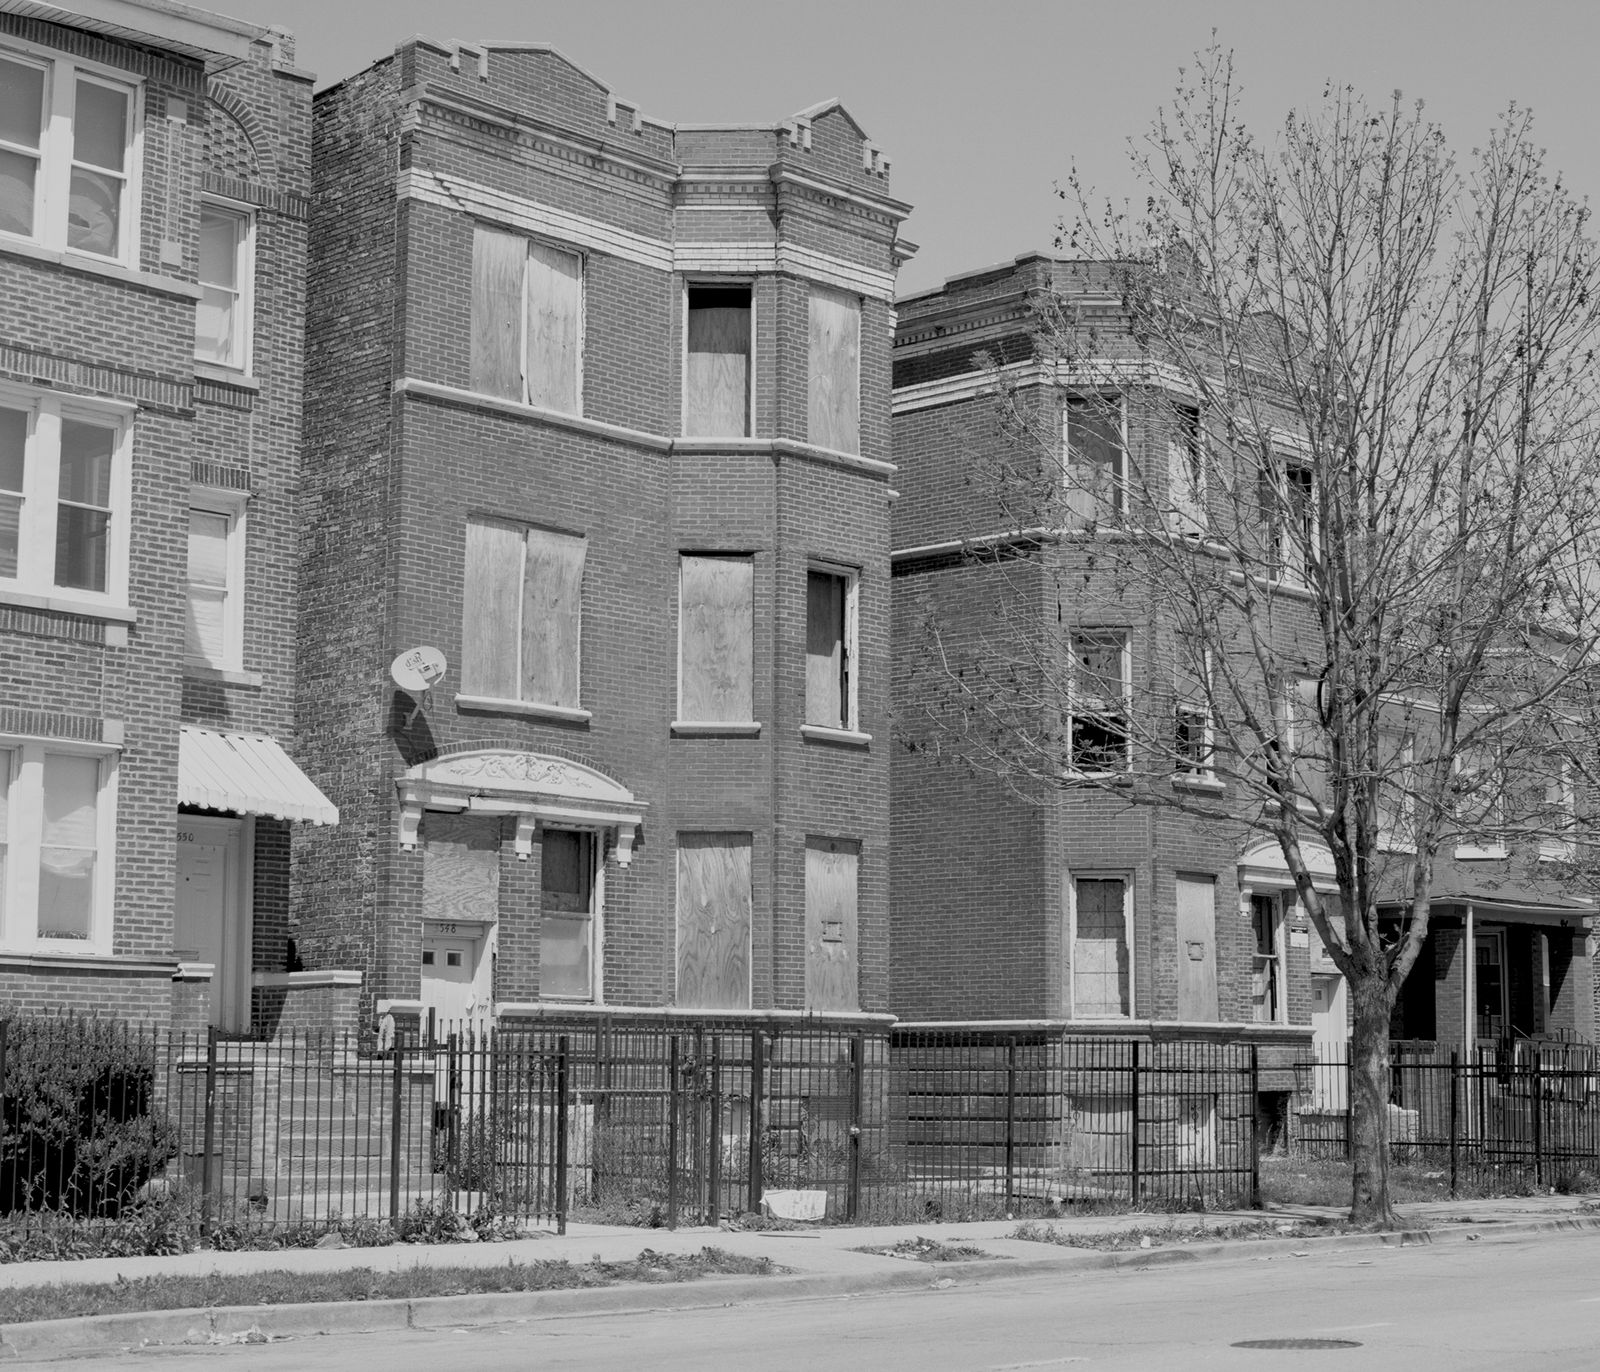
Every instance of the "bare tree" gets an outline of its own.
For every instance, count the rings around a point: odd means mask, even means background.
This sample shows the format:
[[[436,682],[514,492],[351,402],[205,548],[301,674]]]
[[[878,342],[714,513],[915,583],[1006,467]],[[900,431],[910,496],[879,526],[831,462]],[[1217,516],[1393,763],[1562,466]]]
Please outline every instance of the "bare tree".
[[[1576,863],[1575,804],[1589,771],[1600,532],[1600,419],[1594,381],[1600,289],[1587,209],[1546,168],[1527,113],[1513,108],[1482,146],[1458,161],[1419,106],[1375,105],[1333,86],[1262,142],[1243,124],[1230,54],[1214,47],[1181,79],[1175,102],[1132,149],[1144,210],[1096,208],[1082,186],[1069,181],[1055,288],[1037,303],[1037,354],[1030,369],[993,366],[1009,443],[980,476],[1020,540],[1053,547],[1061,628],[958,641],[934,618],[923,711],[904,722],[911,746],[950,749],[1030,794],[1065,786],[1106,788],[1135,804],[1173,806],[1276,842],[1303,906],[1352,992],[1353,1220],[1387,1225],[1390,1013],[1428,933],[1436,857],[1460,844],[1493,842]],[[1148,646],[1136,700],[1074,622],[1073,605],[1098,596],[1140,607]],[[1337,901],[1313,882],[1313,849],[1331,854]],[[1013,564],[974,545],[969,555],[1003,578]],[[1219,784],[1174,788],[1175,774]]]

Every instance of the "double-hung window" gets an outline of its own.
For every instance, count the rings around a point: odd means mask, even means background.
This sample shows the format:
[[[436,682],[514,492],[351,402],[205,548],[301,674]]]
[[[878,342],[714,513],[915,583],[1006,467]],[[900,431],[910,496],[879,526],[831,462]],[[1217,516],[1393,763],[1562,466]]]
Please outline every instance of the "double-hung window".
[[[1214,775],[1214,739],[1210,704],[1211,682],[1211,656],[1209,648],[1193,642],[1183,642],[1176,673],[1173,752],[1175,774],[1198,779],[1211,779]]]
[[[10,949],[53,948],[76,952],[109,951],[112,894],[116,755],[37,740],[0,740],[0,945]]]
[[[1314,475],[1309,464],[1279,453],[1272,466],[1262,468],[1258,476],[1258,497],[1263,528],[1263,555],[1269,575],[1299,584],[1305,583],[1317,560],[1318,528],[1315,501]]]
[[[1454,816],[1459,831],[1454,856],[1459,859],[1504,858],[1507,854],[1506,838],[1508,789],[1507,767],[1498,744],[1487,743],[1468,746],[1456,757],[1453,782],[1456,794]]]
[[[187,600],[185,651],[187,661],[227,670],[239,670],[243,664],[243,598],[245,546],[244,501],[221,492],[195,491],[191,496],[188,527]]]
[[[0,589],[112,602],[125,599],[130,434],[126,411],[64,397],[0,391]]]
[[[597,891],[595,834],[587,831],[544,829],[541,840],[541,895],[539,997],[589,1001],[595,997],[597,950]]]
[[[1576,856],[1577,804],[1572,765],[1565,758],[1548,759],[1551,770],[1545,782],[1542,832],[1539,841],[1539,857],[1554,861],[1572,861]]]
[[[807,573],[807,659],[805,724],[822,728],[847,731],[858,730],[857,685],[857,638],[859,573],[840,569],[814,568]]]
[[[202,297],[196,311],[196,360],[244,373],[250,371],[250,354],[253,274],[253,218],[248,210],[207,202],[201,208],[199,279]]]
[[[518,709],[570,718],[588,719],[580,704],[582,593],[586,548],[584,537],[487,518],[472,517],[466,526],[460,704]]]
[[[470,375],[474,391],[573,415],[581,414],[581,365],[584,281],[583,257],[538,241],[479,225],[475,230],[471,303]]]
[[[1202,534],[1206,526],[1206,493],[1204,432],[1200,408],[1193,403],[1179,402],[1172,406],[1172,428],[1169,440],[1169,492],[1172,511],[1171,526],[1175,532],[1186,534]]]
[[[1131,677],[1128,635],[1122,631],[1086,630],[1071,634],[1070,724],[1069,729],[1070,764],[1073,771],[1082,774],[1124,773],[1130,766]]]
[[[1090,877],[1078,876],[1071,886],[1072,949],[1071,956],[1072,1017],[1079,1019],[1130,1018],[1133,1012],[1131,883],[1125,876]]]
[[[1126,482],[1125,414],[1123,397],[1117,394],[1089,393],[1067,396],[1064,407],[1063,430],[1065,480],[1064,498],[1067,526],[1078,530],[1122,523]]]
[[[0,234],[28,240],[53,249],[66,249],[126,263],[137,244],[133,223],[133,181],[137,132],[135,84],[107,76],[91,66],[58,58],[51,61],[16,49],[0,50]]]

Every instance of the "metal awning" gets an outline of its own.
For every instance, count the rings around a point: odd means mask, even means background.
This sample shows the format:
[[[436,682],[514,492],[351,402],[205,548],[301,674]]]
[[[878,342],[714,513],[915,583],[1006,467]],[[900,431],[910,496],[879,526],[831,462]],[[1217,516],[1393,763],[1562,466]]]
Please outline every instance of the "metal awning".
[[[217,731],[182,725],[179,764],[179,803],[199,808],[329,825],[339,823],[339,812],[271,736]]]

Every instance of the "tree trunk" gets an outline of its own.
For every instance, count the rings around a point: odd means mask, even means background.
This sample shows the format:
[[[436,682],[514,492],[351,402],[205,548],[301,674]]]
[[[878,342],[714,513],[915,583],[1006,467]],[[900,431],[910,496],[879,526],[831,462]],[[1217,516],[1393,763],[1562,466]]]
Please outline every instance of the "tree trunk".
[[[1352,1223],[1373,1228],[1393,1228],[1397,1221],[1389,1199],[1388,1173],[1389,1161],[1390,1016],[1393,997],[1380,974],[1360,981],[1351,987],[1354,1003],[1353,1027],[1350,1045],[1350,1135],[1352,1170]]]

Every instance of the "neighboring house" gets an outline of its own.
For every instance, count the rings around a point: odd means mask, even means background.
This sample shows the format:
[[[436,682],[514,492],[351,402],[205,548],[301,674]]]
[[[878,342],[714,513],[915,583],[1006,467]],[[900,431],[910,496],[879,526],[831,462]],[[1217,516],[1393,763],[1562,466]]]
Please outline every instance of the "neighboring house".
[[[1227,820],[1242,800],[1210,768],[1211,722],[1168,613],[1116,567],[1124,500],[1155,499],[1166,538],[1179,542],[1207,527],[1204,451],[1208,422],[1186,378],[1141,356],[1124,323],[1121,304],[1095,266],[1032,254],[899,301],[894,377],[896,483],[903,495],[894,508],[894,714],[914,749],[895,751],[892,767],[893,1006],[902,1017],[1063,1018],[1085,1024],[1220,1023],[1255,1041],[1313,1037],[1332,1046],[1347,1039],[1348,991],[1299,900],[1275,840]],[[1492,843],[1442,854],[1435,873],[1433,931],[1395,1013],[1396,1035],[1459,1043],[1526,1035],[1593,1033],[1591,982],[1584,946],[1587,904],[1563,893],[1558,877],[1564,846],[1547,841],[1542,864]],[[983,745],[981,721],[965,743],[929,727],[941,673],[930,669],[929,625],[936,625],[957,672],[973,652],[1015,670],[1017,703],[1050,671],[1066,683],[1067,770],[1109,778],[1134,769],[1142,716],[1147,739],[1170,728],[1171,787],[1188,798],[1193,814],[1127,803],[1114,787],[1061,785],[1024,800],[1001,768],[969,768],[950,756]],[[1028,441],[998,421],[996,377],[1014,390],[1034,432],[1061,440],[1053,477],[1073,484],[1057,527],[1026,527],[1031,493],[996,481],[997,459]],[[1282,529],[1262,528],[1280,568],[1271,620],[1279,669],[1298,660],[1305,677],[1283,683],[1285,719],[1315,690],[1316,667],[1297,646],[1320,642],[1306,596],[1296,597]],[[1047,291],[1063,297],[1097,355],[1059,364],[1040,353],[1031,302]],[[1269,430],[1282,489],[1271,507],[1310,520],[1310,475],[1290,431]],[[1317,889],[1336,895],[1330,855],[1315,843],[1305,849]],[[1389,864],[1398,879],[1407,856],[1391,822]]]
[[[888,360],[903,205],[888,196],[888,162],[834,101],[772,126],[671,126],[646,117],[556,51],[538,44],[442,45],[419,39],[316,97],[299,743],[345,822],[297,843],[297,948],[310,968],[359,968],[368,979],[362,1009],[406,1023],[587,1005],[839,1011],[888,1008]],[[426,693],[391,661],[424,646],[443,653],[445,674]]]
[[[332,823],[338,815],[283,751],[291,733],[295,663],[294,606],[310,96],[287,35],[160,0],[79,0],[69,9],[29,0],[0,1],[0,556],[0,1009],[108,1011],[141,1020],[245,1029],[258,988],[287,967],[290,822]]]

